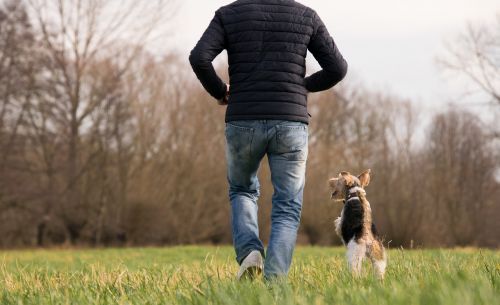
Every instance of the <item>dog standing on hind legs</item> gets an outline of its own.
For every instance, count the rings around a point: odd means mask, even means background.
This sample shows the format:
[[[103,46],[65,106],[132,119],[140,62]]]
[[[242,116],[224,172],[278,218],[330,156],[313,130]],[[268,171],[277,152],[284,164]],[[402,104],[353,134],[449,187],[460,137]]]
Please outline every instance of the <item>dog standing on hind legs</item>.
[[[361,272],[362,262],[366,256],[371,260],[374,271],[377,277],[382,280],[384,276],[387,263],[387,257],[382,242],[379,237],[372,219],[372,213],[370,205],[366,197],[366,193],[364,189],[370,182],[370,169],[357,176],[353,176],[348,172],[341,172],[338,177],[329,179],[329,184],[332,189],[331,199],[336,199],[345,203],[340,217],[335,220],[335,230],[343,242],[347,247],[347,258],[350,269],[354,276],[359,276]]]

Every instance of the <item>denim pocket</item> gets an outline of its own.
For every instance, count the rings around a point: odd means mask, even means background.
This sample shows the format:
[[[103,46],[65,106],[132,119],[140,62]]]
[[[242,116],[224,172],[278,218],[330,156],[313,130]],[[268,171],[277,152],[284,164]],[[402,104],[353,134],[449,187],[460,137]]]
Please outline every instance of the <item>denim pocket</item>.
[[[300,123],[295,124],[291,124],[277,125],[276,130],[277,152],[284,155],[287,159],[292,160],[305,160],[307,157],[308,135],[308,129],[306,124]]]
[[[250,158],[251,154],[251,148],[253,139],[254,129],[250,127],[240,126],[229,123],[226,123],[225,132],[227,146],[228,152],[230,155],[231,159],[235,158],[239,159],[244,158]]]

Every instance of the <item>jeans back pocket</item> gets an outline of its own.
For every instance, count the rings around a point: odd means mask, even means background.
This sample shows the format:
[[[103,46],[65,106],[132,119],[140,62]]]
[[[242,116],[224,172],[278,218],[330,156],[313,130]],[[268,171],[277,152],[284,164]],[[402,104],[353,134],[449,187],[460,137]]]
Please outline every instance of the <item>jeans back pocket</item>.
[[[251,150],[253,138],[254,128],[235,125],[230,123],[226,123],[225,132],[227,148],[228,157],[232,158],[241,159],[246,159],[251,157]]]
[[[277,153],[282,154],[290,160],[304,160],[307,158],[308,138],[308,128],[306,124],[300,123],[288,125],[286,124],[276,126],[276,131]]]

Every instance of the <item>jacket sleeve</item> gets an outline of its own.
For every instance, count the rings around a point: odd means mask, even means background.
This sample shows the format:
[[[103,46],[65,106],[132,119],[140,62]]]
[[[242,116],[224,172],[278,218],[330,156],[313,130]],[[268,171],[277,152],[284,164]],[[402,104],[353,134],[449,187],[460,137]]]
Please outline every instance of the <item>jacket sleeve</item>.
[[[226,85],[215,72],[212,62],[226,47],[225,38],[225,33],[220,19],[219,12],[217,12],[199,41],[190,54],[189,60],[193,70],[203,86],[207,90],[210,95],[217,99],[222,99],[226,92]]]
[[[310,92],[316,92],[330,89],[344,78],[347,72],[347,63],[339,51],[333,39],[330,35],[324,24],[317,14],[315,14],[313,19],[314,25],[314,32],[309,43],[308,48],[323,69],[315,73],[310,76],[305,78],[305,87]]]

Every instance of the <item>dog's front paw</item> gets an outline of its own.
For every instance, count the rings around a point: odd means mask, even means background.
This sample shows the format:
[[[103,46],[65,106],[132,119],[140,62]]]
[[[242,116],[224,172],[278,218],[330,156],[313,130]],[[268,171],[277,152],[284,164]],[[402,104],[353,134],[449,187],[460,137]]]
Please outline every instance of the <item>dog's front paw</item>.
[[[341,237],[341,217],[337,217],[339,218],[335,219],[334,223],[335,227],[335,231],[339,237],[340,235]]]
[[[337,217],[334,221],[335,227],[338,227],[339,226],[341,221],[341,217]]]

